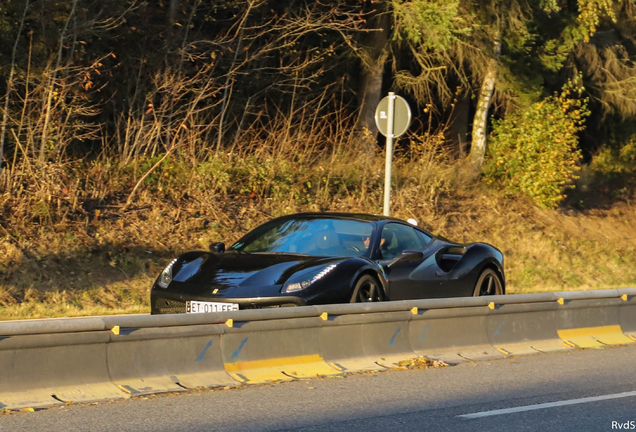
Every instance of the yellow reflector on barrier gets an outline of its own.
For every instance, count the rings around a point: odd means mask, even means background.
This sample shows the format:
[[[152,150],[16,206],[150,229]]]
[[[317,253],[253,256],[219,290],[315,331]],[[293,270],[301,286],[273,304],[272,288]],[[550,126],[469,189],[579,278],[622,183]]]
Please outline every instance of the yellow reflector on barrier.
[[[418,313],[418,309],[417,307],[413,307],[411,310],[411,312],[413,315],[417,315]]]
[[[614,345],[619,344],[632,343],[633,341],[624,334],[620,325],[613,325],[609,326],[605,326],[557,330],[558,336],[565,341],[580,347],[596,347],[604,345]]]
[[[628,299],[628,298],[627,294],[623,294],[621,297],[621,298],[623,301],[627,301]]]
[[[495,308],[495,304],[494,302],[490,302],[488,305],[488,308],[492,310],[496,309]]]
[[[557,301],[558,304],[563,305],[564,305],[564,300],[563,298],[559,298]]]
[[[120,327],[118,326],[113,326],[115,327],[111,328],[111,332],[115,334],[115,335],[119,335],[120,333]]]
[[[233,319],[228,319],[225,323],[228,327],[232,328],[233,326]]]
[[[320,316],[321,319],[326,321],[328,318],[328,314],[327,312],[323,312]]]

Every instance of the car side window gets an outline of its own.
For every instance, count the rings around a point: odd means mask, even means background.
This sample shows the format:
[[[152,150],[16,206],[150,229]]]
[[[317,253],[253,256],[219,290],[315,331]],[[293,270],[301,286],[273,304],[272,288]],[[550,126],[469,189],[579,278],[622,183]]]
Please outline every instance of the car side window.
[[[417,230],[415,230],[418,236],[421,240],[424,246],[426,246],[432,239],[433,238],[429,236],[421,231]]]
[[[388,223],[383,228],[380,243],[380,252],[382,259],[389,260],[398,256],[405,250],[422,250],[424,247],[424,243],[416,230],[408,226],[395,223]]]

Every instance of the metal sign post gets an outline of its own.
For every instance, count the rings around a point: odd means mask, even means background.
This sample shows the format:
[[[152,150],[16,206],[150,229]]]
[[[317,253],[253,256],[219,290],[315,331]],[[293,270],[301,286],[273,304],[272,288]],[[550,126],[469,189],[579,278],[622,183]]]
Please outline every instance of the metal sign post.
[[[386,138],[385,188],[384,189],[384,208],[383,213],[386,217],[390,215],[390,203],[391,183],[392,169],[393,139],[402,135],[408,128],[411,118],[411,113],[410,108],[406,100],[399,96],[396,96],[393,92],[389,92],[389,95],[381,100],[376,110],[375,117],[376,124],[379,130]]]
[[[385,176],[384,197],[384,202],[383,213],[386,217],[390,215],[390,197],[391,189],[392,167],[393,141],[395,96],[393,92],[390,92],[388,98],[388,114],[387,125],[386,146]]]

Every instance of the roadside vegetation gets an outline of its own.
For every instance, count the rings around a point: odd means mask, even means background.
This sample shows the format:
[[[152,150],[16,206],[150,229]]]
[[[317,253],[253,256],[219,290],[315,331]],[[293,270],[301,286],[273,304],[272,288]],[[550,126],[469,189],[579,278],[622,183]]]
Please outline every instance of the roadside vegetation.
[[[157,274],[178,253],[193,249],[206,249],[209,243],[218,241],[233,242],[244,233],[272,217],[302,211],[336,211],[382,213],[383,154],[351,151],[343,144],[298,159],[298,145],[292,136],[288,145],[257,155],[223,155],[193,166],[169,158],[164,161],[139,196],[135,205],[124,210],[125,198],[133,181],[134,170],[108,168],[109,160],[98,160],[82,167],[64,166],[55,184],[50,184],[52,199],[27,199],[23,196],[3,198],[5,219],[0,255],[0,315],[1,319],[148,312],[148,292]],[[557,209],[543,209],[529,199],[461,178],[462,164],[444,152],[437,135],[411,143],[420,151],[400,154],[395,163],[392,209],[394,217],[415,218],[425,229],[458,241],[484,241],[500,247],[505,254],[508,293],[612,288],[634,286],[636,279],[636,212],[629,195],[615,197],[602,185],[608,176],[586,168],[586,179],[580,179],[563,206]],[[65,193],[59,189],[72,187],[78,178],[90,186]]]
[[[636,128],[635,16],[632,2],[582,1],[571,3],[519,1],[466,2],[404,1],[282,2],[263,0],[227,2],[174,0],[156,3],[116,0],[100,2],[16,0],[0,8],[0,319],[149,312],[148,294],[155,277],[176,254],[222,240],[229,244],[271,217],[302,211],[331,211],[381,213],[384,175],[384,141],[376,135],[372,111],[389,88],[408,97],[415,118],[408,133],[397,142],[394,164],[392,215],[415,219],[428,231],[459,241],[486,241],[504,251],[508,293],[610,288],[636,286]]]

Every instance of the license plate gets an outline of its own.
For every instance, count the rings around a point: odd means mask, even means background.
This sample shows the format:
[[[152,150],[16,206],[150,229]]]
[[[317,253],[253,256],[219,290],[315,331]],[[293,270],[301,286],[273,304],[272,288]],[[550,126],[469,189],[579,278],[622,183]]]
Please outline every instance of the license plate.
[[[234,303],[213,302],[191,301],[186,301],[186,313],[204,313],[217,312],[234,311],[239,310],[239,305]]]

